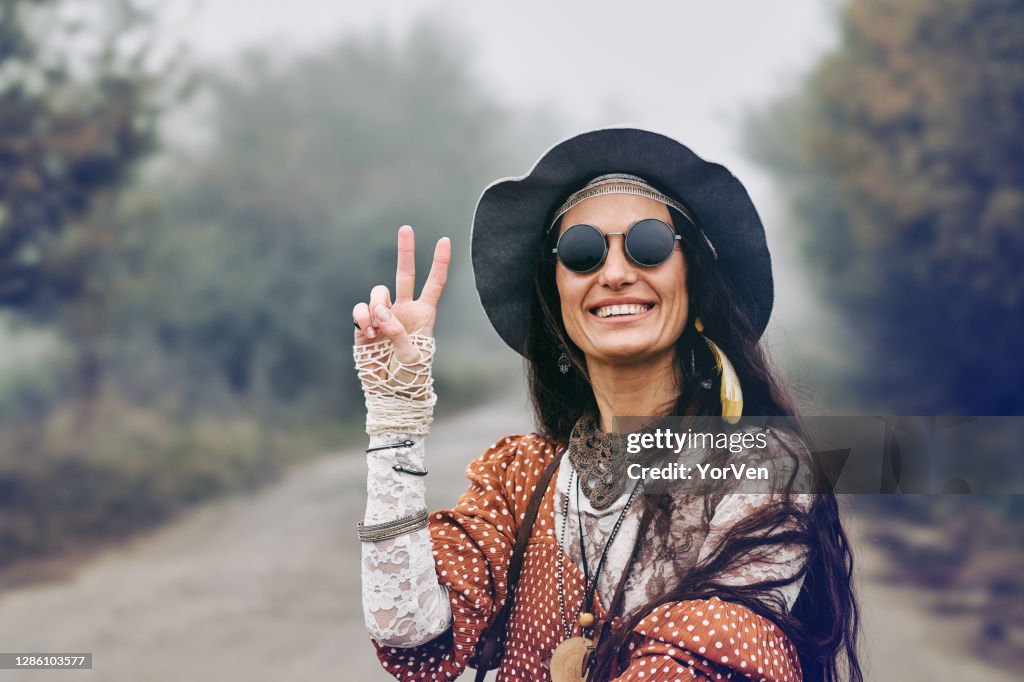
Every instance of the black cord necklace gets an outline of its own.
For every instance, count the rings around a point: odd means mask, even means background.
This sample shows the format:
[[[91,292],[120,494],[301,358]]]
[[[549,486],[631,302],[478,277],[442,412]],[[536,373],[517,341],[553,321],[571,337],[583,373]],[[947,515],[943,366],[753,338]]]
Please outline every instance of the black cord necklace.
[[[585,543],[585,539],[583,529],[583,524],[580,506],[580,492],[581,486],[577,484],[576,489],[576,499],[577,515],[581,556],[585,580],[586,581],[589,574],[587,551]]]
[[[593,604],[599,576],[602,570],[609,550],[615,539],[641,485],[642,481],[638,481],[631,492],[604,545],[593,575],[590,575],[585,546],[578,500],[579,494],[578,479],[575,475],[575,471],[571,469],[569,484],[563,506],[563,524],[560,542],[563,548],[568,521],[569,498],[574,480],[577,482],[577,509],[585,587],[583,599],[576,610],[577,625],[583,629],[588,629],[594,625]],[[567,638],[573,636],[566,616],[563,571],[563,550],[559,552],[558,571],[558,596],[563,629]]]

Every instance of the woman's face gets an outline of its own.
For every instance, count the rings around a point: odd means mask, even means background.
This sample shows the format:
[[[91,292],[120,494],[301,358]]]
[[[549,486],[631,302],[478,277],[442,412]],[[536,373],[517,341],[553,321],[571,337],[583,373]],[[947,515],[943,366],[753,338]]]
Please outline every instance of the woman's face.
[[[566,269],[560,262],[556,263],[556,282],[561,301],[562,317],[569,336],[584,353],[590,366],[595,363],[628,364],[651,362],[673,352],[673,346],[685,327],[688,315],[688,295],[686,287],[686,264],[681,248],[677,247],[667,261],[655,267],[643,267],[630,260],[624,251],[623,236],[608,236],[608,252],[605,262],[595,271],[579,274]],[[624,194],[607,194],[585,200],[568,211],[562,219],[560,233],[577,224],[590,224],[605,234],[625,232],[637,220],[657,217],[672,226],[672,219],[666,206],[649,198]],[[638,304],[640,308],[627,309],[627,314],[607,315],[609,305]]]

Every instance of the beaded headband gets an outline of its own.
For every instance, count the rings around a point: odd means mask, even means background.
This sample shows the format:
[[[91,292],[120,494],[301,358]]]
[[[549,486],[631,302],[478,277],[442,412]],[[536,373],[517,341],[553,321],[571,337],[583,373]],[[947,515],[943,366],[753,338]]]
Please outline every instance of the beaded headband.
[[[689,212],[683,205],[654,188],[641,177],[623,173],[610,173],[595,178],[589,182],[585,186],[568,197],[555,213],[545,234],[548,234],[561,217],[572,208],[587,199],[606,194],[628,194],[646,197],[664,204],[680,212],[692,225],[697,226],[696,222]],[[702,228],[697,227],[702,237],[707,244],[716,260],[718,256],[716,250]]]

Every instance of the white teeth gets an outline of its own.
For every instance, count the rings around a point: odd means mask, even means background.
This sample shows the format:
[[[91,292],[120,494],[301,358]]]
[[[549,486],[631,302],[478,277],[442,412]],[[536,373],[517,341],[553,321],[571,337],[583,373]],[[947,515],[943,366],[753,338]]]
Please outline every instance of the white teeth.
[[[649,309],[650,304],[625,304],[621,305],[604,306],[596,309],[596,315],[601,318],[620,315],[630,315],[639,314]]]

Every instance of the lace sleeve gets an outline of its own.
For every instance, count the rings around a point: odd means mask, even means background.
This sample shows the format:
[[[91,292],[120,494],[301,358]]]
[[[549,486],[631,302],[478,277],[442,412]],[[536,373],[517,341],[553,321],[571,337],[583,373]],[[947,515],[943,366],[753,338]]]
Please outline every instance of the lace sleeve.
[[[392,469],[397,464],[407,469],[422,470],[424,466],[424,437],[429,427],[435,400],[429,369],[433,353],[433,338],[413,335],[413,341],[421,350],[421,362],[411,366],[398,365],[389,369],[389,341],[355,347],[355,357],[367,404],[367,432],[371,435],[367,458],[367,501],[364,523],[375,524],[402,517],[425,508],[425,483],[424,478]],[[450,627],[452,617],[447,590],[438,583],[429,529],[424,529],[384,541],[362,543],[362,593],[365,623],[372,639],[378,643],[401,648],[418,646],[437,637]]]
[[[417,646],[431,640],[446,631],[452,619],[447,590],[439,584],[434,562],[429,529],[423,528],[415,532],[375,543],[362,543],[362,588],[365,622],[372,639],[382,644],[403,648]],[[366,523],[379,523],[408,515],[425,507],[425,484],[423,478],[394,471],[391,467],[400,460],[403,467],[423,469],[423,438],[401,433],[384,433],[371,439],[371,447],[400,442],[411,444],[394,450],[369,453],[368,460]]]
[[[430,514],[430,533],[433,546],[435,569],[443,585],[448,588],[453,623],[442,635],[418,647],[399,648],[377,645],[378,657],[385,669],[396,678],[406,681],[432,682],[457,679],[470,663],[482,633],[491,624],[506,598],[509,561],[533,481],[555,452],[552,445],[532,436],[511,435],[501,439],[467,466],[468,487],[453,509],[437,511]]]
[[[759,549],[753,549],[719,577],[718,581],[727,585],[751,585],[768,581],[787,580],[802,572],[806,559],[806,547],[798,542],[783,545],[771,544]],[[703,562],[711,556],[734,526],[765,508],[783,501],[787,494],[780,492],[736,492],[724,495],[717,506],[711,519],[708,533],[698,556],[698,562]],[[753,458],[756,464],[770,466],[772,482],[765,490],[785,490],[784,483],[795,473],[792,492],[788,494],[790,502],[801,511],[808,512],[813,501],[813,494],[794,491],[809,490],[810,468],[798,458],[783,457],[780,443],[781,435],[772,432],[776,446]],[[791,610],[799,594],[803,581],[802,574],[794,582],[770,590],[782,599],[787,611]],[[790,452],[806,454],[806,449],[791,437],[786,436]],[[797,529],[794,523],[788,523],[774,532]],[[744,485],[741,489],[755,489]]]
[[[796,544],[768,545],[768,551],[759,552],[752,550],[749,560],[740,562],[719,577],[718,582],[728,585],[750,585],[764,582],[788,579],[801,571],[805,561],[806,551],[803,546]],[[772,496],[767,494],[739,493],[725,496],[716,509],[711,521],[710,530],[698,557],[699,562],[706,561],[731,527],[754,514],[772,501]],[[791,610],[801,589],[803,577],[799,576],[794,582],[775,588],[774,592],[782,598],[787,610]],[[811,494],[799,494],[794,496],[794,503],[805,508],[810,507]]]

